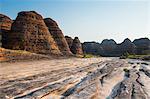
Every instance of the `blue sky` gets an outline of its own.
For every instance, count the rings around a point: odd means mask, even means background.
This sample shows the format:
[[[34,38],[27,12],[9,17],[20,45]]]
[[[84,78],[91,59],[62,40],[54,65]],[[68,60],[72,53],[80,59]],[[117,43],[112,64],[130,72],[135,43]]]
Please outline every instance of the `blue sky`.
[[[0,13],[5,14],[11,18],[14,19],[16,18],[18,12],[23,11],[27,11],[34,10],[41,14],[44,18],[46,17],[50,17],[57,21],[64,34],[64,35],[68,35],[73,37],[78,36],[82,42],[85,41],[95,41],[100,42],[104,39],[113,39],[118,42],[122,42],[125,38],[129,38],[132,40],[136,38],[145,37],[146,37],[150,38],[150,0],[0,0]]]

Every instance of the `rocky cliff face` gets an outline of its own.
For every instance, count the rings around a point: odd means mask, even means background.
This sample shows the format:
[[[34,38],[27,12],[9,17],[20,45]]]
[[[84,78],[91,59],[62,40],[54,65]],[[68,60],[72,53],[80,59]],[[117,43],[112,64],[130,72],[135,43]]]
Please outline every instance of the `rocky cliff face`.
[[[138,39],[136,39],[132,42],[136,45],[137,52],[136,50],[136,54],[150,54],[150,40],[147,38],[142,38]]]
[[[103,43],[88,42],[84,42],[83,45],[83,49],[85,53],[89,53],[97,55],[106,56],[120,56],[126,53],[133,54],[150,54],[150,40],[147,38],[145,38],[135,39],[132,43],[128,38],[126,39],[122,42],[123,43],[117,44],[114,40],[110,40],[106,39],[101,42]],[[101,47],[101,51],[100,49]]]
[[[115,51],[114,51],[117,46],[117,43],[112,39],[104,39],[100,45],[103,49],[104,51],[102,55],[103,56],[111,56],[115,55]]]
[[[82,46],[79,39],[77,38],[79,37],[75,37],[72,44],[71,48],[71,52],[74,54],[82,55],[83,53]]]
[[[116,50],[116,53],[120,55],[124,54],[125,53],[134,54],[136,50],[136,48],[135,44],[131,42],[127,37],[121,44],[118,44],[118,46]]]
[[[65,36],[65,38],[68,44],[70,49],[71,49],[72,43],[73,43],[73,39],[71,37],[67,36]]]
[[[8,16],[1,14],[0,15],[0,47],[6,44],[8,43],[7,37],[8,37],[9,32],[11,28],[11,26],[13,22]],[[2,44],[3,44],[3,45],[2,45]]]
[[[67,42],[62,32],[58,26],[58,25],[55,21],[50,18],[45,18],[44,21],[49,30],[49,31],[57,44],[60,51],[65,55],[71,55],[72,54],[69,47]]]
[[[85,42],[82,44],[84,53],[96,55],[103,55],[104,54],[104,50],[100,45],[99,43],[93,42]]]
[[[12,49],[20,50],[24,50],[36,53],[45,54],[61,54],[58,48],[58,47],[55,42],[48,30],[41,15],[34,11],[25,11],[18,13],[18,15],[15,21],[14,21],[12,25],[11,32],[8,38],[9,42],[10,43],[6,45],[5,48]]]

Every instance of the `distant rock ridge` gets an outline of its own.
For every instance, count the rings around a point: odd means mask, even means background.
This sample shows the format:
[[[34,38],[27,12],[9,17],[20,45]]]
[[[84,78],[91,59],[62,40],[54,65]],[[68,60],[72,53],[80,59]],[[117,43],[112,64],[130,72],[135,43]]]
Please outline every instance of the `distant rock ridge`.
[[[115,50],[117,46],[117,43],[112,39],[104,39],[100,45],[102,47],[103,51],[103,56],[113,56],[115,54]]]
[[[105,45],[110,44],[118,44],[112,39],[104,39],[101,44],[102,45],[104,45],[107,44]]]
[[[23,12],[19,12],[17,17],[15,21],[13,23],[11,28],[11,32],[8,39],[9,40],[9,44],[5,45],[5,48],[19,50],[24,50],[36,53],[43,54],[57,54],[57,55],[61,54],[61,53],[58,48],[58,47],[55,42],[48,30],[45,24],[42,16],[36,12],[34,11],[21,11]]]
[[[136,54],[149,54],[150,52],[150,40],[147,38],[139,38],[141,39],[136,39],[132,42],[135,44],[136,48]]]
[[[99,55],[104,54],[104,50],[100,45],[99,43],[95,42],[86,42],[82,43],[83,48],[84,50],[83,49],[84,53],[86,53],[95,55]]]
[[[132,43],[130,39],[126,38],[122,43],[118,44],[117,50],[116,48],[118,54],[121,55],[124,53],[135,54],[136,50],[136,47],[134,43]]]
[[[69,46],[65,38],[65,37],[62,32],[58,26],[58,24],[56,23],[57,22],[50,18],[45,18],[44,21],[49,30],[50,33],[54,39],[57,44],[60,51],[65,55],[72,55],[71,51],[70,50]]]
[[[135,39],[132,43],[130,39],[126,38],[122,43],[118,44],[115,41],[111,39],[109,40],[110,39],[105,39],[101,42],[103,43],[91,42],[85,42],[81,45],[83,45],[83,49],[84,53],[97,55],[106,56],[120,56],[125,53],[134,54],[150,54],[150,40],[147,38],[145,38]]]

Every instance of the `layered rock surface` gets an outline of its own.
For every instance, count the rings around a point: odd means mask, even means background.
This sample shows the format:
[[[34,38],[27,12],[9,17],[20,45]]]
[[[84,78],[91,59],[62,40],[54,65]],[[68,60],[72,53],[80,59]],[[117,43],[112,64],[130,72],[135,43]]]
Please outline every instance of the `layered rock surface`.
[[[11,26],[13,22],[8,16],[1,14],[0,15],[0,46],[4,46],[6,44],[8,43],[7,36],[8,38],[9,32],[11,30]],[[2,44],[3,44],[3,45],[2,45]]]
[[[67,36],[65,36],[65,38],[68,44],[70,49],[71,49],[72,43],[73,43],[73,39],[71,37]]]
[[[64,35],[63,34],[58,25],[53,19],[49,18],[45,18],[44,21],[49,30],[49,31],[57,44],[60,51],[65,55],[71,55],[72,54],[69,47]]]
[[[89,59],[82,58],[78,59],[72,58],[71,59],[55,60],[39,61],[35,61],[31,62],[31,61],[19,63],[2,63],[0,71],[0,75],[8,75],[4,77],[0,76],[1,81],[0,84],[0,98],[5,99],[5,98],[20,99],[30,99],[34,98],[47,99],[150,99],[150,88],[149,84],[150,80],[150,68],[149,62],[144,62],[146,65],[143,64],[143,61],[127,60],[122,60],[115,58],[105,58],[107,59],[99,58],[87,58]],[[4,72],[7,68],[8,71]]]
[[[147,82],[150,82],[149,76],[150,70],[149,72],[149,67],[150,65],[148,64],[143,64],[143,62],[133,60],[132,62],[132,60],[128,62],[131,64],[132,64],[129,69],[125,70],[125,78],[120,82],[114,86],[114,88],[111,93],[109,97],[111,99],[122,99],[120,98],[124,97],[124,99],[149,99],[150,97],[150,88],[147,84],[149,83]]]
[[[1,14],[0,15],[0,29],[3,30],[10,30],[11,28],[12,22],[13,22],[8,16]]]
[[[13,23],[12,25],[11,32],[9,35],[8,40],[9,40],[9,44],[7,44],[6,43],[5,48],[19,50],[24,50],[36,53],[45,54],[61,54],[58,48],[58,47],[55,42],[48,30],[41,15],[34,11],[24,11],[19,13],[16,19]]]
[[[71,52],[74,54],[82,55],[83,54],[82,45],[80,42],[79,38],[77,37],[75,37],[72,44],[71,48]]]

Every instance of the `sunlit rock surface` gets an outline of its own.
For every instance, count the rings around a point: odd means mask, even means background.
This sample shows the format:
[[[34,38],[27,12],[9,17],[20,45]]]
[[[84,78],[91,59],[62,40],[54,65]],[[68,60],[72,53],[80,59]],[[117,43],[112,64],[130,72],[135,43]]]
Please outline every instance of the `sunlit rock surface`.
[[[72,53],[75,54],[82,55],[83,53],[82,45],[78,37],[75,37],[72,44],[71,49]]]
[[[5,48],[19,50],[24,50],[36,53],[43,54],[55,54],[59,55],[60,53],[60,52],[56,43],[49,32],[48,29],[45,24],[43,19],[41,15],[34,11],[21,11],[23,12],[19,12],[17,17],[16,19],[13,23],[11,28],[11,32],[8,37],[9,43],[8,42],[5,46]]]
[[[1,14],[0,15],[0,48],[1,46],[5,47],[5,45],[9,42],[7,38],[10,33],[11,27],[11,26],[13,22],[8,16]]]
[[[69,46],[66,40],[64,35],[58,26],[58,24],[56,23],[57,22],[50,18],[45,18],[44,21],[49,30],[50,33],[54,39],[57,44],[60,51],[65,55],[71,55],[72,54],[70,50]]]

